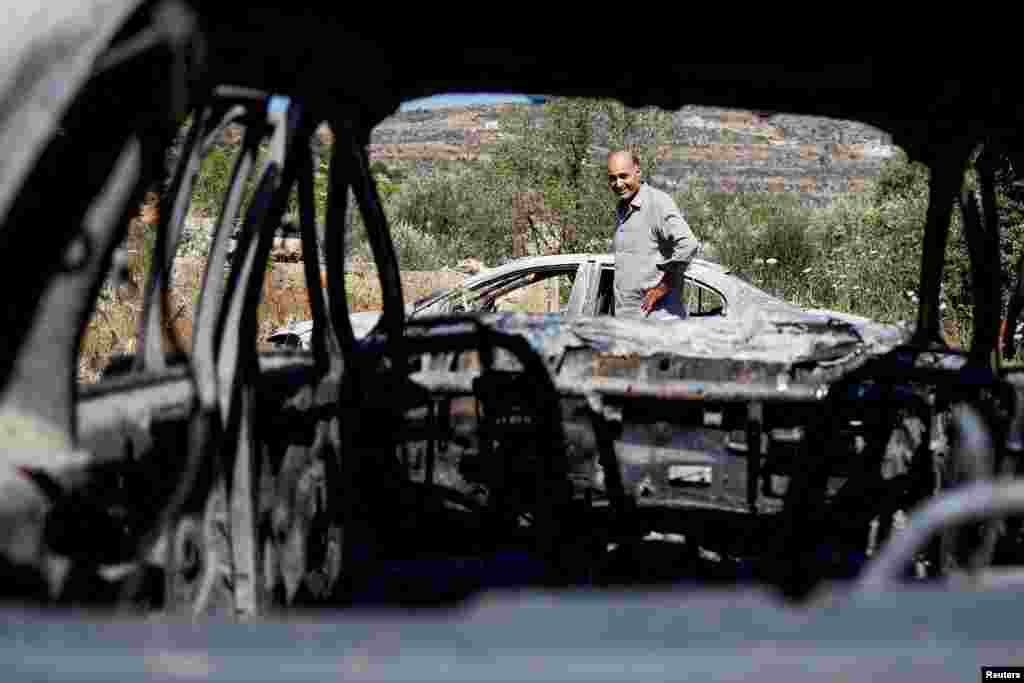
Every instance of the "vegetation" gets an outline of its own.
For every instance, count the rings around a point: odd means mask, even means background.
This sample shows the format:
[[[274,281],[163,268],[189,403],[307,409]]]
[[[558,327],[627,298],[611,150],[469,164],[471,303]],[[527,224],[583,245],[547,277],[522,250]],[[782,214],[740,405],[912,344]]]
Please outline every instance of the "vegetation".
[[[391,226],[394,241],[403,270],[438,270],[472,257],[492,267],[525,254],[610,250],[611,198],[606,186],[603,149],[628,148],[640,154],[645,177],[653,178],[671,139],[671,115],[661,111],[628,109],[617,102],[555,98],[538,108],[513,108],[503,114],[498,141],[475,161],[435,162],[429,174],[416,173],[400,162],[374,161],[371,165]],[[840,196],[826,209],[802,206],[795,195],[780,193],[723,193],[709,191],[694,177],[674,197],[705,247],[703,255],[720,261],[777,295],[805,306],[831,308],[885,321],[914,321],[917,307],[921,245],[927,205],[927,168],[900,155],[885,162],[878,178],[863,191]],[[954,211],[942,289],[945,332],[952,343],[968,339],[971,328],[970,268],[958,211]],[[997,202],[1003,230],[1001,273],[1005,305],[1024,233],[1024,192],[1013,183],[1016,176],[1004,162],[997,177]],[[138,304],[121,302],[108,286],[84,344],[93,355],[128,349]],[[194,217],[213,219],[231,175],[238,142],[227,140],[212,149],[194,193]],[[315,193],[318,223],[326,219],[330,146],[317,137]],[[373,262],[361,219],[355,210],[346,250],[351,264]],[[201,230],[189,235],[184,250],[202,257],[210,236]],[[357,307],[371,306],[373,287],[362,279]],[[285,220],[297,223],[297,203],[294,199]],[[144,252],[151,250],[152,230],[143,233]],[[969,170],[964,180],[967,190],[973,185],[973,173]],[[267,310],[269,318],[295,315]],[[131,276],[141,285],[141,271]],[[119,319],[116,307],[127,306]],[[135,265],[148,263],[147,253]]]
[[[392,193],[386,209],[395,224],[402,223],[402,241],[420,230],[442,246],[440,262],[450,267],[465,257],[481,258],[492,266],[518,255],[513,237],[518,227],[534,252],[609,251],[610,200],[605,184],[603,159],[594,148],[632,148],[640,154],[646,178],[654,176],[671,132],[671,118],[663,112],[628,109],[614,102],[550,99],[540,112],[523,108],[510,111],[501,122],[502,137],[488,162],[462,163],[457,170],[439,165],[432,174],[404,181]],[[913,321],[917,310],[921,248],[928,196],[928,168],[899,155],[885,162],[878,178],[863,191],[840,196],[829,208],[802,207],[796,195],[784,193],[724,193],[707,191],[696,177],[674,196],[704,247],[704,256],[719,260],[775,294],[806,306],[832,308],[885,321]],[[970,270],[958,212],[954,211],[942,292],[947,335],[954,343],[969,336],[971,321]],[[1015,199],[1008,176],[999,183],[1000,216],[1008,231],[1003,246],[1004,289],[1010,287],[1012,262],[1024,230],[1024,202]],[[434,267],[438,261],[405,249],[405,268]]]

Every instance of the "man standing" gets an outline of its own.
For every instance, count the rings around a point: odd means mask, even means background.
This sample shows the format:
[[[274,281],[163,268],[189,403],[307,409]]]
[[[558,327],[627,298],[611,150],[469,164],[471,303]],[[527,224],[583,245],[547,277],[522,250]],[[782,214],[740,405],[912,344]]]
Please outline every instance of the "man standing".
[[[700,246],[675,203],[669,195],[642,182],[639,157],[628,151],[613,151],[607,158],[609,187],[617,198],[617,227],[613,241],[615,260],[615,316],[650,317],[657,319],[674,319],[687,317],[683,297],[683,273]]]

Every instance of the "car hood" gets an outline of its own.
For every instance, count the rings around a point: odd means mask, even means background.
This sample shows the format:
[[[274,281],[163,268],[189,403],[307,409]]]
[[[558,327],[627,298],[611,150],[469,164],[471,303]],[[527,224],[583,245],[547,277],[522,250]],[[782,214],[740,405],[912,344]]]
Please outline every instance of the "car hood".
[[[907,326],[879,323],[865,318],[823,309],[810,310],[774,303],[751,309],[750,315],[739,317],[694,317],[677,321],[653,321],[601,316],[566,320],[556,314],[495,313],[480,316],[480,320],[495,330],[524,337],[538,353],[547,358],[559,357],[570,348],[589,348],[602,354],[639,356],[667,354],[695,357],[791,364],[834,361],[852,355],[883,353],[909,339],[911,331]],[[356,337],[365,337],[374,327],[382,314],[378,311],[365,311],[350,315]],[[299,335],[303,348],[310,344],[313,321],[301,321],[276,331],[271,339],[280,334]]]
[[[586,317],[568,321],[559,320],[558,316],[532,316],[521,314],[493,314],[482,318],[488,325],[502,332],[524,336],[538,352],[547,357],[573,347],[585,347],[603,354],[626,356],[674,355],[789,364],[832,361],[853,355],[882,353],[906,341],[910,334],[909,328],[847,317],[827,311],[806,311],[782,308],[772,311],[759,311],[745,318],[697,317],[676,321],[653,321],[607,317]]]

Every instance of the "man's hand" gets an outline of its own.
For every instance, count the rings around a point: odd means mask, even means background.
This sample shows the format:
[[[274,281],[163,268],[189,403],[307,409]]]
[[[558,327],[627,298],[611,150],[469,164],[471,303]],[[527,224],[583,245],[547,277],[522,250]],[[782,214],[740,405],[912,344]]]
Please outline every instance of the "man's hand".
[[[659,284],[645,292],[644,298],[641,304],[641,309],[647,316],[651,313],[658,302],[670,292],[670,286],[665,277]]]

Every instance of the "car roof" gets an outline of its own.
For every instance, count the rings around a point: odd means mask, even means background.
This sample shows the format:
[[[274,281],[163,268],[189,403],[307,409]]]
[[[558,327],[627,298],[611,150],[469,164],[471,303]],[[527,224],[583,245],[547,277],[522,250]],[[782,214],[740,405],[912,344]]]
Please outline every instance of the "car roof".
[[[613,266],[615,259],[614,254],[606,253],[570,253],[522,257],[480,272],[467,278],[460,286],[467,287],[473,287],[493,279],[525,270],[556,268],[564,266],[581,265],[588,262],[594,262],[606,267]],[[730,272],[724,266],[704,259],[695,258],[691,261],[689,268],[705,272],[725,273]]]
[[[524,257],[510,261],[497,267],[485,270],[471,276],[455,287],[437,291],[415,302],[414,306],[417,311],[435,303],[444,297],[461,288],[472,289],[501,278],[513,276],[518,272],[576,266],[592,261],[603,268],[613,268],[615,259],[614,254],[606,253],[570,253]],[[695,257],[688,265],[687,274],[718,290],[731,306],[753,304],[775,308],[797,308],[794,304],[779,298],[732,274],[731,270],[718,263]]]

